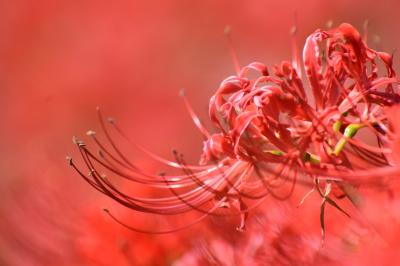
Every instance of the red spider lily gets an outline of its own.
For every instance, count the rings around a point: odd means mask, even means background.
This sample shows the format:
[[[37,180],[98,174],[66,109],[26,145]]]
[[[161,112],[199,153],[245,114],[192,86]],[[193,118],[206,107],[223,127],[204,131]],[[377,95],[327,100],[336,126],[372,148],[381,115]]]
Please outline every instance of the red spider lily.
[[[355,28],[347,23],[336,28],[328,31],[317,30],[307,38],[303,51],[304,71],[313,96],[308,98],[307,87],[302,78],[301,64],[296,56],[293,63],[283,62],[270,72],[264,64],[255,62],[240,69],[237,74],[224,80],[211,98],[209,106],[209,115],[218,132],[211,135],[204,127],[184,96],[184,100],[193,119],[205,139],[200,165],[188,165],[182,155],[174,151],[175,161],[168,161],[136,145],[155,160],[182,171],[183,175],[150,174],[131,162],[119,149],[99,112],[100,122],[110,147],[101,142],[93,131],[87,132],[99,149],[98,154],[93,153],[82,141],[74,139],[90,174],[81,171],[70,158],[69,163],[89,184],[102,193],[132,210],[154,214],[173,215],[195,210],[201,213],[200,217],[180,228],[156,232],[129,227],[107,211],[112,218],[123,225],[137,232],[160,233],[175,232],[198,222],[209,215],[223,215],[216,210],[223,208],[233,208],[231,215],[241,215],[240,231],[244,229],[248,212],[259,204],[269,195],[281,200],[287,199],[292,193],[297,182],[309,186],[322,197],[320,220],[323,233],[325,227],[324,216],[326,203],[348,215],[333,199],[332,195],[348,197],[355,205],[359,204],[359,197],[354,185],[361,185],[360,180],[345,175],[372,168],[391,166],[387,156],[392,151],[387,144],[390,131],[384,108],[400,102],[400,98],[396,88],[398,80],[392,67],[392,56],[369,48]],[[103,170],[141,185],[159,190],[164,196],[151,198],[129,195],[119,189],[103,174]],[[361,130],[367,135],[376,136],[377,141],[372,144],[354,136]],[[121,136],[126,136],[111,119],[110,124]],[[253,79],[249,72],[254,72],[257,76]]]

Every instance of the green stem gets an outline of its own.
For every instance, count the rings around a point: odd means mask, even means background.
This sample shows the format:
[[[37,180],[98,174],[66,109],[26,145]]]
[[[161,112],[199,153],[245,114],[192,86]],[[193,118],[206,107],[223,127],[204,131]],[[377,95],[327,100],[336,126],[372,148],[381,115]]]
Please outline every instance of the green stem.
[[[345,130],[344,135],[338,142],[335,147],[334,152],[334,153],[337,157],[344,148],[349,139],[355,136],[359,129],[360,129],[366,126],[363,124],[351,124],[347,126]]]

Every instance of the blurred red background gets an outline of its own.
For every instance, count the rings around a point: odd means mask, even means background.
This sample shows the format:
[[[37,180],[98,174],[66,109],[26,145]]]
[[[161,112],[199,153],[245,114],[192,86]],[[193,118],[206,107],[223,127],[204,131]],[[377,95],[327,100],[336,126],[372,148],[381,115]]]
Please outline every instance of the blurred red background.
[[[193,125],[178,94],[181,88],[185,88],[188,98],[201,118],[206,122],[208,100],[222,79],[234,73],[229,47],[223,32],[226,25],[231,25],[233,45],[242,65],[255,61],[263,62],[270,66],[291,58],[289,31],[297,14],[298,44],[301,48],[305,37],[318,28],[324,28],[329,20],[335,26],[343,22],[351,23],[361,30],[365,20],[369,20],[369,42],[371,47],[391,52],[400,47],[398,12],[400,5],[398,1],[293,1],[224,1],[135,1],[27,1],[0,1],[0,144],[1,193],[0,208],[0,265],[109,265],[161,265],[171,263],[191,248],[195,239],[203,231],[198,228],[179,235],[158,237],[133,234],[113,222],[100,211],[103,207],[118,209],[116,205],[88,186],[68,166],[64,158],[68,155],[79,157],[71,140],[74,135],[83,136],[88,129],[99,129],[95,109],[99,105],[106,114],[115,117],[128,134],[148,149],[171,159],[171,149],[175,148],[186,155],[189,161],[196,163],[202,148],[201,136]],[[142,226],[146,221],[136,214],[122,211],[126,221]],[[134,154],[133,159],[142,165],[153,167],[146,159]],[[395,55],[395,67],[400,66]]]

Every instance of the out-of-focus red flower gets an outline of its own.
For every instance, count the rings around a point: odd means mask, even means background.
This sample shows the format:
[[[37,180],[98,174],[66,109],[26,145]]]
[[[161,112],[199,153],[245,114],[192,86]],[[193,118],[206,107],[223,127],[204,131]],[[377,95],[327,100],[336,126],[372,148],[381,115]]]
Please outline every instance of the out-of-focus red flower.
[[[237,234],[233,230],[225,229],[225,233],[216,226],[224,224],[217,221],[214,225],[215,234],[210,238],[197,239],[197,245],[176,262],[177,265],[339,265],[346,257],[350,252],[344,248],[341,243],[346,239],[340,239],[340,236],[334,236],[330,235],[330,240],[325,246],[321,246],[320,241],[320,232],[318,228],[317,223],[313,221],[313,212],[308,210],[300,210],[295,207],[290,202],[275,202],[275,204],[261,207],[257,210],[252,218],[248,220],[246,233],[242,234]],[[347,226],[345,223],[340,226]]]
[[[128,231],[100,212],[91,210],[87,210],[85,217],[87,221],[84,232],[76,240],[75,244],[79,252],[81,260],[87,264],[96,265],[108,265],[112,264],[119,265],[167,265],[179,258],[186,248],[187,242],[189,244],[188,235],[177,234],[166,236],[152,236],[144,234],[137,234]],[[145,219],[130,219],[132,224],[138,227],[149,226]],[[132,216],[125,212],[118,212],[123,217],[129,218]]]

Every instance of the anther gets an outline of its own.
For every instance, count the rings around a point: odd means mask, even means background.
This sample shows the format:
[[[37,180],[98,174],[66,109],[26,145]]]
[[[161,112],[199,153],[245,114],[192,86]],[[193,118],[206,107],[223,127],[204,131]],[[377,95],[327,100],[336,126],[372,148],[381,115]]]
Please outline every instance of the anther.
[[[226,25],[224,29],[224,34],[229,35],[230,34],[232,29],[230,25]]]
[[[85,143],[82,141],[78,139],[74,136],[73,136],[72,140],[74,144],[79,145],[77,146],[81,147],[85,146]]]
[[[111,117],[108,117],[107,120],[107,122],[111,124],[115,124],[115,119]]]
[[[73,162],[72,161],[72,157],[68,156],[66,156],[66,160],[67,160],[70,166],[72,166]]]
[[[297,27],[296,26],[292,26],[290,30],[290,34],[293,35],[297,33]]]
[[[92,130],[88,130],[86,133],[87,136],[92,136],[96,135],[96,132]]]
[[[328,20],[326,23],[326,27],[328,28],[332,28],[333,24],[333,20]]]

